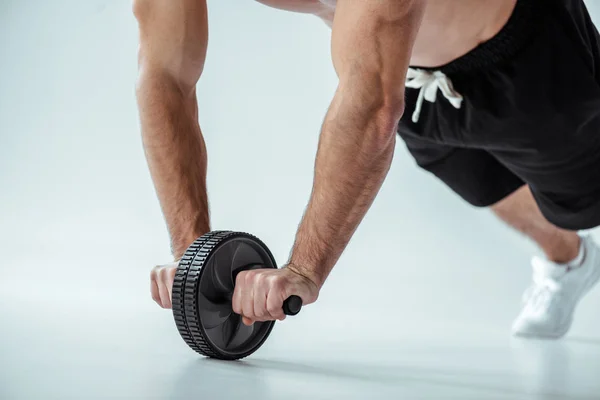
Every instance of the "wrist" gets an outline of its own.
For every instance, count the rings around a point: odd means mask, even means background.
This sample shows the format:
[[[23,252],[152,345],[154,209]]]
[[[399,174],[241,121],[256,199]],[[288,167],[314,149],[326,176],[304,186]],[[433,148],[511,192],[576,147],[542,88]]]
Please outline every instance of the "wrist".
[[[210,230],[201,230],[191,234],[184,237],[183,236],[177,239],[172,238],[171,243],[171,252],[174,259],[178,262],[183,256],[189,247],[200,237]]]
[[[335,257],[332,257],[334,249],[331,244],[321,238],[316,229],[310,229],[307,219],[304,219],[298,232],[288,261],[288,265],[292,265],[293,270],[311,281],[320,289],[323,285],[334,263]]]
[[[291,270],[295,273],[302,276],[314,284],[318,291],[323,285],[326,278],[322,272],[314,266],[307,263],[303,263],[299,261],[290,260],[285,267]]]
[[[188,242],[171,243],[171,252],[174,260],[178,262],[185,254],[185,253],[189,247],[193,242],[195,239],[188,243]]]

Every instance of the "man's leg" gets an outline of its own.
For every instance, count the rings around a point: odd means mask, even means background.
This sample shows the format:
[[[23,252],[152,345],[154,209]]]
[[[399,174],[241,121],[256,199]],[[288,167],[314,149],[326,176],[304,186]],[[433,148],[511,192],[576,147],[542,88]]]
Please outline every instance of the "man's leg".
[[[581,299],[596,283],[600,278],[600,250],[590,237],[582,237],[575,232],[559,228],[549,222],[542,214],[528,186],[526,185],[492,206],[492,210],[504,221],[536,242],[546,254],[546,259],[534,257],[532,261],[533,271],[533,281],[529,289],[525,292],[523,309],[512,325],[514,335],[541,338],[558,338],[566,334],[572,323],[576,305]]]
[[[542,214],[528,186],[525,185],[507,197],[495,204],[491,207],[497,216],[505,222],[522,233],[526,235],[538,244],[544,252],[549,260],[558,264],[565,264],[577,258],[579,252],[581,240],[580,236],[575,232],[561,229],[550,223]]]

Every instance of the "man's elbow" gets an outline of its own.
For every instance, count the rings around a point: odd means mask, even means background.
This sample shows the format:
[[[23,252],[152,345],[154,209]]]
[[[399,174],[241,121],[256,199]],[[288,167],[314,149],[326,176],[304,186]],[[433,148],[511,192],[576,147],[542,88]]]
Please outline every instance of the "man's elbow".
[[[370,128],[366,133],[368,142],[376,150],[386,150],[395,143],[395,139],[399,122],[404,112],[404,98],[399,98],[386,96],[378,101],[380,105],[371,112],[370,121]]]
[[[372,73],[368,74],[364,73],[352,75],[345,79],[341,79],[340,93],[348,110],[353,109],[356,117],[364,123],[362,127],[362,134],[366,144],[379,148],[388,147],[395,137],[398,125],[403,115],[405,105],[403,85],[391,82],[379,73]]]

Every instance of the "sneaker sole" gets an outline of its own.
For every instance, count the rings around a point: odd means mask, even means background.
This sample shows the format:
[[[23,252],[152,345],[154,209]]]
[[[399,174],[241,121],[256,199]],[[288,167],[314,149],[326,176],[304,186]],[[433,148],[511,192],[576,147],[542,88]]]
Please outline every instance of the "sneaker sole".
[[[566,323],[559,327],[558,331],[552,332],[548,332],[544,333],[540,332],[538,333],[517,331],[513,331],[513,336],[522,338],[531,339],[559,339],[566,335],[572,325],[573,319],[569,319]]]

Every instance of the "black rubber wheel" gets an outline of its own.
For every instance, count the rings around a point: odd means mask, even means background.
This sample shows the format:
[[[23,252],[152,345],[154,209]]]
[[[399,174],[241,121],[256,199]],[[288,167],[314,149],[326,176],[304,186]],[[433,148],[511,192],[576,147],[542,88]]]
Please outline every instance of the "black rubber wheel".
[[[256,322],[249,328],[241,322],[241,317],[232,311],[231,298],[237,273],[243,270],[259,268],[277,268],[275,259],[265,244],[252,235],[240,232],[222,231],[214,231],[201,236],[189,247],[179,263],[175,276],[172,294],[172,309],[176,325],[184,341],[195,351],[205,356],[225,360],[235,360],[243,358],[253,353],[262,345],[269,335],[274,325],[274,321]]]

